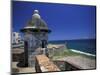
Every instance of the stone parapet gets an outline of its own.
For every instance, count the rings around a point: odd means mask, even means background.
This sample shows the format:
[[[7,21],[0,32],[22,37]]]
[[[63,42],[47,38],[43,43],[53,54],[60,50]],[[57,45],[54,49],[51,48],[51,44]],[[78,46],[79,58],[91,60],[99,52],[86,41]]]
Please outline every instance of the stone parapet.
[[[47,72],[60,71],[60,70],[48,57],[44,55],[38,55],[35,57],[36,61],[36,67],[35,65],[36,69],[36,72]]]

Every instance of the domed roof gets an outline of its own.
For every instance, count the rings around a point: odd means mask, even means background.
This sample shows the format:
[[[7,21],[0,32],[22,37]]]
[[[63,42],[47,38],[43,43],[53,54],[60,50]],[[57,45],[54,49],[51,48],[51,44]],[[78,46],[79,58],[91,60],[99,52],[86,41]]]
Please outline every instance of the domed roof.
[[[37,18],[30,20],[27,25],[26,27],[30,27],[42,29],[48,29],[46,22],[42,19],[35,19]]]
[[[46,22],[42,19],[41,18],[40,14],[39,16],[39,11],[38,10],[34,10],[34,15],[33,13],[32,18],[32,19],[28,21],[30,22],[28,22],[26,27],[23,28],[25,29],[21,29],[22,32],[28,30],[32,30],[33,31],[38,30],[50,32],[50,31],[47,26]]]

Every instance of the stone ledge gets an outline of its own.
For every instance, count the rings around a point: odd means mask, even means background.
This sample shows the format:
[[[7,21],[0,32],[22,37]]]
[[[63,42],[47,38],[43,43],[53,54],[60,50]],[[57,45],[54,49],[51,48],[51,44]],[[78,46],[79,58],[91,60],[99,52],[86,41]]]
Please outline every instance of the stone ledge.
[[[39,67],[42,73],[43,72],[47,72],[60,71],[60,70],[52,61],[51,62],[49,58],[44,55],[37,55],[36,58],[36,65],[37,63],[36,67]]]

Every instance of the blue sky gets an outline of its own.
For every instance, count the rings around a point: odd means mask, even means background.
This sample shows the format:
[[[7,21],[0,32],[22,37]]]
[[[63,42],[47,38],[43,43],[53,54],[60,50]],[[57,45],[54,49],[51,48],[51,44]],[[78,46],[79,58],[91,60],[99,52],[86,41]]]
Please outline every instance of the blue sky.
[[[25,2],[17,1],[13,1],[12,6],[13,4],[12,9],[12,25],[13,31],[19,32],[21,28],[24,28],[22,27],[26,26],[27,21],[31,19],[32,17],[33,12],[35,9],[39,10],[40,14],[42,18],[48,25],[49,29],[51,29],[52,32],[49,35],[49,40],[63,40],[80,39],[86,39],[95,38],[96,36],[96,7],[94,6],[75,5],[69,4],[63,4],[47,3],[31,2]]]

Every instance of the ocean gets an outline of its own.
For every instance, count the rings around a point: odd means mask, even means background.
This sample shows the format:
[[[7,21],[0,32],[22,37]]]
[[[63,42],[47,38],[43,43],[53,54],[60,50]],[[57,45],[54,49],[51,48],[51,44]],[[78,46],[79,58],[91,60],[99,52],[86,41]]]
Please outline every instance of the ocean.
[[[61,40],[53,41],[49,41],[50,44],[64,44],[65,43],[68,49],[72,49],[76,50],[87,53],[91,54],[96,55],[96,39],[81,39],[77,40]]]

